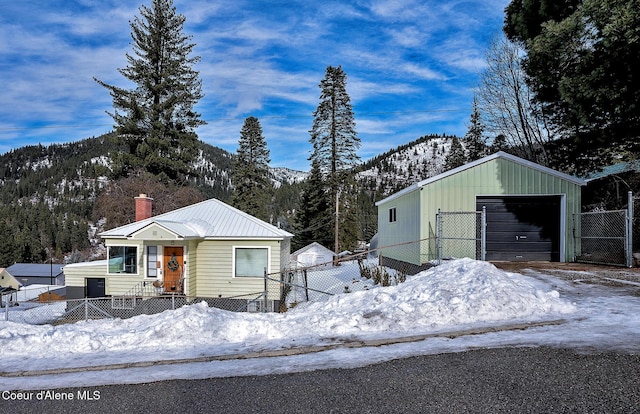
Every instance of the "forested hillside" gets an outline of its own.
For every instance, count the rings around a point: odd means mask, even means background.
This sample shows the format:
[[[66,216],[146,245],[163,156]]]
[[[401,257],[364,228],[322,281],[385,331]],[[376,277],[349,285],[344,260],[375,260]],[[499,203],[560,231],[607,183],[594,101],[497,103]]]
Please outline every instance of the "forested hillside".
[[[96,233],[129,220],[134,203],[124,203],[106,196],[106,191],[114,191],[109,168],[112,152],[120,150],[107,135],[71,143],[22,147],[0,156],[0,268],[19,262],[75,261],[91,259],[101,252]],[[374,202],[406,186],[440,172],[452,137],[429,135],[381,154],[358,167],[357,221],[363,239],[368,240],[377,230],[377,213]],[[198,175],[191,187],[201,194],[201,198],[215,198],[229,202],[233,188],[230,175],[234,154],[201,142],[199,156],[194,162]],[[281,168],[271,170],[274,190],[270,207],[271,215],[269,219],[273,224],[295,233],[295,214],[299,207],[303,183],[309,173]],[[157,213],[176,207],[159,199]],[[120,182],[118,188],[122,193],[128,184]],[[128,215],[106,220],[116,214]],[[192,196],[181,196],[186,203]],[[156,191],[169,191],[152,187]]]
[[[65,255],[86,251],[91,245],[91,241],[95,236],[95,224],[101,219],[94,217],[95,203],[99,195],[109,183],[109,172],[110,154],[119,149],[107,135],[72,143],[23,147],[0,156],[0,268],[16,262],[46,262],[52,258],[59,262]],[[231,192],[231,183],[228,176],[232,157],[228,152],[200,142],[199,156],[195,163],[199,176],[193,184],[206,197],[214,197],[224,200],[228,199]]]

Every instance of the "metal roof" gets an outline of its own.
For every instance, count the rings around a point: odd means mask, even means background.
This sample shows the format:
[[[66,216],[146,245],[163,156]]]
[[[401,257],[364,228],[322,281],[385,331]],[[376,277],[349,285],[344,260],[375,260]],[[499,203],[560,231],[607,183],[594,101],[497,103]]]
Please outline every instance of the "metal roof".
[[[6,271],[15,278],[20,277],[51,277],[52,274],[55,277],[63,273],[62,270],[63,265],[59,264],[45,264],[23,263],[17,263],[6,268]]]
[[[521,165],[556,177],[573,183],[582,186],[586,185],[586,181],[582,179],[563,173],[530,161],[526,160],[505,152],[500,151],[490,155],[479,159],[416,183],[386,198],[375,203],[376,206],[392,200],[400,196],[419,189],[429,184],[474,167],[479,165],[499,158],[508,160]]]
[[[293,253],[292,254],[293,257],[297,256],[307,251],[312,250],[316,250],[316,252],[325,253],[331,255],[335,255],[335,253],[329,249],[317,242],[312,242],[312,243],[308,245],[301,248]]]
[[[601,171],[595,172],[584,178],[588,182],[602,178],[608,177],[614,175],[621,174],[629,172],[636,172],[640,171],[640,160],[633,161],[624,163],[620,163],[604,167]]]
[[[102,238],[121,238],[130,237],[135,233],[153,224],[161,226],[183,238],[226,238],[267,239],[292,237],[294,235],[224,203],[216,199],[212,199],[143,220],[106,231],[99,234]]]

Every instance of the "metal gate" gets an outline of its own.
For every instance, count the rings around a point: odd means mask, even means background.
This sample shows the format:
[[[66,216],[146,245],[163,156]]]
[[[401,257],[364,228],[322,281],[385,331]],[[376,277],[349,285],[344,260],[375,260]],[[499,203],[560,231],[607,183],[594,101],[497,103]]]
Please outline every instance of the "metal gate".
[[[575,261],[579,262],[621,266],[632,267],[632,260],[633,196],[629,192],[629,201],[627,210],[602,211],[574,214],[573,229],[575,240]]]
[[[486,257],[486,209],[484,207],[482,211],[466,212],[444,212],[438,211],[436,218],[436,251],[438,264],[444,259],[466,257],[484,261]]]

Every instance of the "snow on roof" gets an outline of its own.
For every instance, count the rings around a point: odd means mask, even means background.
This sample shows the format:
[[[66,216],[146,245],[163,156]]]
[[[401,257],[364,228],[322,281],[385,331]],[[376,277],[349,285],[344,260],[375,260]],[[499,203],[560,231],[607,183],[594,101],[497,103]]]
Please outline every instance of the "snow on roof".
[[[317,242],[312,242],[312,243],[292,253],[292,256],[295,257],[305,252],[310,250],[314,250],[318,252],[324,252],[331,255],[334,255],[335,253],[329,249]]]
[[[187,238],[282,238],[294,237],[293,235],[279,228],[215,199],[211,199],[143,220],[100,233],[102,238],[116,238],[129,237],[133,234],[153,224],[160,225],[180,237]]]
[[[548,174],[581,186],[587,185],[585,181],[581,179],[552,169],[501,151],[493,154],[439,174],[416,183],[386,198],[375,203],[376,207],[377,206],[400,196],[419,189],[429,184],[466,170],[496,159],[505,159],[526,167]]]

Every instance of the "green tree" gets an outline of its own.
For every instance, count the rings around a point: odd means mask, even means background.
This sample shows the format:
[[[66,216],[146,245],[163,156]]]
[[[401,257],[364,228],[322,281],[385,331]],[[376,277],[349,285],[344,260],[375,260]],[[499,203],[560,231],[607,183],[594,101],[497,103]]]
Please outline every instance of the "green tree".
[[[473,161],[479,159],[486,155],[487,151],[486,138],[484,135],[485,126],[482,121],[476,98],[474,96],[473,105],[473,109],[470,118],[470,124],[467,132],[464,137],[465,145],[467,152],[467,161]]]
[[[300,206],[295,221],[295,237],[293,238],[292,245],[293,250],[297,250],[314,241],[328,247],[333,242],[330,231],[332,222],[331,215],[331,206],[328,200],[327,191],[322,172],[317,161],[312,161],[312,167],[307,180],[303,182],[301,194]]]
[[[0,222],[0,267],[7,267],[15,262],[15,252],[16,248],[15,244],[14,235],[11,228],[7,223],[9,219],[2,219]],[[3,215],[0,217],[7,217],[3,214],[7,211],[3,209],[2,210]]]
[[[94,78],[101,85],[108,89],[113,100],[114,112],[109,114],[114,120],[118,144],[126,147],[129,152],[120,152],[114,159],[115,175],[124,176],[143,170],[165,179],[181,182],[193,175],[192,162],[197,153],[198,138],[195,129],[204,123],[193,108],[202,96],[200,74],[192,68],[200,60],[199,56],[190,56],[195,44],[191,42],[191,37],[183,34],[185,16],[177,14],[172,0],[152,0],[151,7],[140,6],[140,14],[131,22],[133,54],[126,53],[128,66],[118,71],[137,86],[131,90],[111,85]]]
[[[555,2],[550,0],[515,0],[506,8],[505,33],[513,40],[518,41],[526,47],[527,55],[523,63],[529,84],[535,94],[535,98],[549,114],[559,140],[554,141],[553,153],[562,155],[555,163],[562,169],[577,172],[594,169],[610,162],[613,156],[623,153],[636,154],[640,148],[638,133],[640,129],[640,111],[637,104],[640,93],[640,77],[637,70],[640,65],[640,0],[567,0]]]
[[[504,135],[500,134],[493,139],[493,140],[490,147],[490,152],[493,153],[501,151],[505,151],[506,152],[510,150],[510,148]]]
[[[450,149],[445,158],[445,162],[444,169],[449,170],[464,165],[467,161],[464,148],[460,141],[457,137],[453,137],[452,140]]]
[[[269,221],[269,205],[273,186],[270,181],[270,173],[269,169],[270,155],[259,120],[254,117],[247,117],[240,132],[239,144],[232,171],[232,181],[235,188],[232,198],[232,205],[245,212],[266,221]]]
[[[350,181],[349,176],[360,159],[356,152],[360,146],[360,140],[357,135],[351,101],[346,89],[346,74],[340,66],[336,67],[328,66],[326,70],[324,79],[319,84],[321,91],[319,105],[313,114],[314,118],[310,139],[313,149],[310,160],[316,163],[325,178],[328,196],[335,207],[331,219],[334,230],[334,251],[339,252],[341,239],[348,244],[344,248],[356,241],[341,237],[339,223],[337,219],[343,206],[343,219],[347,218],[346,194],[341,197],[340,192],[350,190],[344,184]],[[340,204],[341,199],[346,202]],[[345,235],[348,229],[344,229]]]

